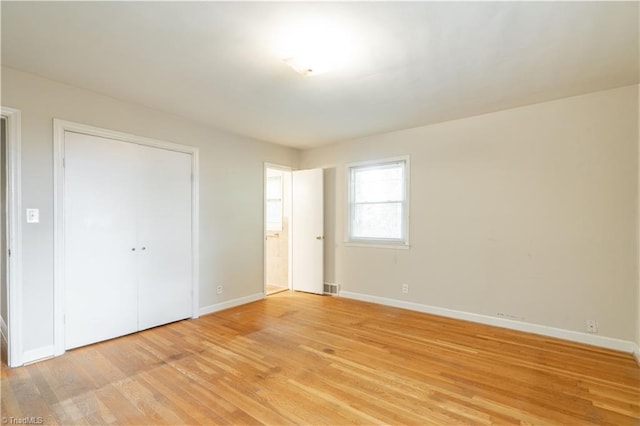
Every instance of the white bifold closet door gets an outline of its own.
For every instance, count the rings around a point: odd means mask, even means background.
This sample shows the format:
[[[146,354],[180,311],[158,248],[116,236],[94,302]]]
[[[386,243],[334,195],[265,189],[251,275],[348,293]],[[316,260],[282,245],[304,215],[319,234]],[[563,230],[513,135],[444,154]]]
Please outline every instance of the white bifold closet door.
[[[138,322],[139,329],[145,329],[192,316],[192,273],[191,184],[191,155],[173,151],[139,146],[139,154],[144,156],[144,161],[140,162],[140,175],[137,186],[139,191],[137,215],[137,225],[138,240],[141,250],[138,254],[139,258],[138,281],[139,292],[138,305],[139,309]]]
[[[65,132],[65,194],[64,199],[65,221],[65,348],[70,349],[192,316],[191,271],[192,256],[191,249],[191,155],[183,153],[88,135]]]

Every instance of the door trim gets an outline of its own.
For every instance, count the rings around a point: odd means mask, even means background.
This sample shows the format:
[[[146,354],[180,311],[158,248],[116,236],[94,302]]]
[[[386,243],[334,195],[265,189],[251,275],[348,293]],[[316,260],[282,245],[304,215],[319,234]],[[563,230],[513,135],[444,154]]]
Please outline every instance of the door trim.
[[[291,173],[294,171],[291,167],[268,162],[264,162],[263,169],[263,192],[262,196],[263,200],[263,292],[266,298],[267,292],[267,243],[266,238],[267,234],[266,213],[266,196],[267,174],[267,169],[272,169],[279,170]],[[291,206],[288,212],[290,220],[289,224],[288,249],[288,263],[287,267],[288,281],[288,290],[292,289],[292,248],[291,217]],[[287,195],[291,204],[292,191],[290,187],[290,191]]]
[[[53,356],[62,355],[65,351],[64,328],[64,301],[65,275],[64,266],[65,262],[64,229],[64,159],[65,153],[64,146],[65,132],[69,131],[94,136],[190,154],[192,159],[191,213],[192,223],[192,318],[197,318],[199,314],[199,148],[143,137],[53,118],[53,127],[54,151],[53,159],[54,179],[54,351]]]
[[[11,256],[7,256],[7,264],[9,273],[7,275],[7,323],[8,364],[11,368],[23,365],[23,308],[22,253],[21,186],[21,110],[2,106],[0,110],[0,115],[6,119],[6,160],[7,182],[7,246],[11,251]]]

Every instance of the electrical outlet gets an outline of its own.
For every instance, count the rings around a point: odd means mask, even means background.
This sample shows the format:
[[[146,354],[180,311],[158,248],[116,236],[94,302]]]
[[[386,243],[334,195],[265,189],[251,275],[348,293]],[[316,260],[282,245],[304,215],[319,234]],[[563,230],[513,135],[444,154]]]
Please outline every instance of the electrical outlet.
[[[28,208],[27,210],[26,208],[26,219],[27,223],[38,223],[40,222],[39,217],[39,209],[32,208]]]
[[[596,320],[587,320],[586,323],[587,328],[587,332],[592,333],[598,333],[597,322]]]
[[[222,285],[218,285],[217,288],[217,294],[222,294],[223,292],[223,287]]]
[[[409,285],[407,284],[402,284],[402,293],[404,294],[408,294],[409,292]]]

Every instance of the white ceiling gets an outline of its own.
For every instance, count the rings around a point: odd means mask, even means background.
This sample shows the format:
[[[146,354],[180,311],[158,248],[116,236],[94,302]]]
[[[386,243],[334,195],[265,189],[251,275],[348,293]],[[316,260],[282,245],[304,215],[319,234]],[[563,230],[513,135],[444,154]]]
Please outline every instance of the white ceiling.
[[[2,64],[121,99],[173,113],[238,134],[302,149],[356,137],[424,125],[572,95],[639,83],[639,11],[637,2],[443,3],[438,2],[302,3],[136,2],[10,2],[2,0]],[[272,53],[273,38],[282,30],[310,19],[325,21],[351,34],[354,46],[349,67],[324,74],[304,77],[296,73]]]

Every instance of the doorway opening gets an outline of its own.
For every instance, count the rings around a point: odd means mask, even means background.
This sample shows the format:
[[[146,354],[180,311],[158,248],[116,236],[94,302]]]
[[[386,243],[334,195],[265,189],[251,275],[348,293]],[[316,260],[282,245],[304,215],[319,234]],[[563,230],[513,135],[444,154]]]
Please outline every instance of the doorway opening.
[[[199,313],[198,268],[198,148],[137,136],[54,118],[54,287],[54,343],[52,356],[62,355],[66,350],[190,317],[197,318]],[[91,226],[96,216],[100,219],[98,226]],[[95,188],[100,188],[99,196],[95,194]]]
[[[0,105],[0,129],[1,137],[0,150],[1,154],[0,163],[0,182],[2,205],[0,224],[2,230],[0,237],[0,300],[0,328],[2,339],[2,359],[11,367],[17,367],[26,362],[23,355],[22,342],[22,325],[21,234],[20,165],[21,111]]]
[[[8,363],[8,353],[7,349],[8,331],[8,279],[9,275],[8,266],[8,200],[8,193],[7,156],[6,119],[0,116],[0,195],[2,202],[2,208],[0,212],[0,299],[0,316],[2,320],[2,335],[3,341],[1,347],[1,358],[3,363]]]
[[[265,165],[264,217],[265,259],[265,294],[270,295],[291,289],[291,171],[281,166]]]

